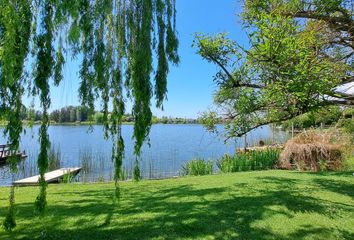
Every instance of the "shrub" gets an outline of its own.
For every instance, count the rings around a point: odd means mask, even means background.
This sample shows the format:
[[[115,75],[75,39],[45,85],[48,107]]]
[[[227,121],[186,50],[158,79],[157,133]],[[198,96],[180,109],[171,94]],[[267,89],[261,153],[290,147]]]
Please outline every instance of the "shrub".
[[[280,156],[280,167],[286,169],[290,169],[295,166],[299,171],[306,170],[316,171],[333,170],[338,170],[342,167],[343,150],[342,150],[348,141],[348,139],[338,131],[332,131],[320,132],[312,130],[313,131],[306,131],[294,137],[287,142],[283,151]]]
[[[326,106],[328,107],[318,109],[317,111],[305,113],[305,114],[298,116],[290,120],[283,122],[282,125],[285,129],[292,129],[292,123],[294,127],[298,129],[301,128],[319,127],[322,124],[328,125],[331,125],[337,122],[340,118],[342,114],[342,110],[337,106],[332,106],[330,107]]]
[[[220,170],[222,172],[226,173],[242,171],[259,170],[264,170],[273,168],[277,165],[279,157],[280,150],[276,148],[264,148],[266,149],[252,151],[248,152],[240,152],[232,156],[227,154],[217,161],[217,166]]]
[[[185,176],[186,175],[196,176],[201,175],[209,175],[213,173],[213,162],[211,161],[205,161],[207,160],[196,158],[198,159],[194,159],[186,163],[182,167],[181,171],[181,175]]]
[[[354,108],[347,108],[343,110],[342,116],[344,119],[353,118],[354,118]]]
[[[343,129],[343,131],[349,134],[352,134],[353,137],[354,133],[354,119],[342,119],[338,122],[338,126]]]
[[[347,171],[353,171],[354,169],[354,154],[352,157],[348,157],[344,159],[343,163],[342,170]]]
[[[100,112],[96,112],[98,113],[95,113],[94,118],[96,124],[103,124],[104,120],[104,114]]]

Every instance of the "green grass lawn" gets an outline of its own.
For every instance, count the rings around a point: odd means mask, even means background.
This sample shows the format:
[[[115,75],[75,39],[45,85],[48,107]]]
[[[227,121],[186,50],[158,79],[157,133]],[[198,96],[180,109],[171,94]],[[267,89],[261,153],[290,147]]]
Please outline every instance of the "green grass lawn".
[[[41,219],[34,216],[34,200],[38,191],[37,187],[24,187],[16,189],[17,227],[11,235],[0,229],[0,239],[98,239],[102,240],[109,239],[302,239],[354,239],[354,176],[350,173],[335,173],[317,174],[281,171],[261,171],[231,174],[149,181],[142,181],[138,183],[128,182],[122,183],[122,197],[119,203],[114,203],[112,196],[114,187],[112,183],[86,184],[69,184],[49,185],[48,194],[48,209],[45,217]],[[7,204],[8,188],[0,188],[0,221],[3,221]]]

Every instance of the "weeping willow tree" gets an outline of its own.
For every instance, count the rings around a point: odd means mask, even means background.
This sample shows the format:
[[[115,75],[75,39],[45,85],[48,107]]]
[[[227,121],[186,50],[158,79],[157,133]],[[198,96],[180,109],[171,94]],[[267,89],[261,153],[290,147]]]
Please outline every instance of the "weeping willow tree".
[[[50,142],[47,131],[49,124],[48,110],[51,105],[50,90],[52,85],[59,86],[63,79],[63,67],[68,57],[80,59],[79,97],[83,105],[89,107],[92,114],[96,103],[100,101],[104,117],[105,138],[113,138],[112,156],[115,166],[116,193],[120,195],[118,182],[121,178],[121,171],[124,152],[124,144],[121,127],[126,101],[130,100],[133,104],[132,111],[135,120],[134,133],[136,162],[134,171],[136,179],[139,179],[138,159],[143,143],[147,140],[151,125],[152,114],[150,109],[152,100],[156,98],[156,106],[162,108],[167,92],[167,76],[170,63],[178,65],[179,59],[177,49],[175,0],[45,0],[41,1],[31,0],[0,0],[0,110],[1,118],[6,119],[8,124],[5,129],[12,150],[19,150],[20,135],[23,130],[19,112],[23,106],[22,98],[28,94],[39,99],[43,114],[39,131],[40,148],[38,162],[40,191],[35,202],[36,209],[43,215],[46,205],[46,183],[43,177],[48,168],[48,149]],[[11,231],[16,225],[14,214],[14,189],[11,187],[9,211],[4,222],[5,229]],[[15,159],[9,159],[12,172],[17,172]]]

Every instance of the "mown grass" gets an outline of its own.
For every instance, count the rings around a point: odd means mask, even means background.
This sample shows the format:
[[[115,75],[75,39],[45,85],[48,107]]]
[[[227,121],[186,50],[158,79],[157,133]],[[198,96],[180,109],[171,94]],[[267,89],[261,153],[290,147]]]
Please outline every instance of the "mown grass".
[[[350,173],[304,173],[274,170],[194,177],[186,177],[174,179],[135,182],[123,182],[122,187],[122,197],[120,202],[114,202],[112,197],[114,185],[110,183],[88,184],[70,184],[48,185],[48,209],[45,218],[34,217],[34,202],[38,189],[34,187],[16,188],[17,227],[11,235],[0,229],[0,239],[135,239],[332,239],[354,239],[354,176]],[[9,188],[0,188],[0,222],[4,219]]]

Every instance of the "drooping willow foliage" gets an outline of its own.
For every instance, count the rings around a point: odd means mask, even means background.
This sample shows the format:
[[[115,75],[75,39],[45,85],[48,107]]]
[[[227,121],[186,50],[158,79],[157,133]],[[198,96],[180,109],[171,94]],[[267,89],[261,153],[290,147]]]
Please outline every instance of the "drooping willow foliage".
[[[130,99],[133,104],[132,113],[135,119],[134,132],[135,147],[134,152],[138,159],[143,143],[147,138],[150,130],[152,114],[150,109],[152,100],[155,96],[157,107],[162,107],[167,91],[167,76],[169,69],[169,63],[178,64],[179,60],[177,49],[175,0],[40,0],[0,0],[0,117],[8,121],[5,132],[13,150],[18,150],[22,124],[19,117],[22,106],[22,99],[27,93],[39,98],[43,114],[39,134],[40,151],[38,157],[38,167],[40,175],[40,192],[36,200],[36,208],[40,214],[44,212],[46,204],[46,184],[43,177],[48,167],[48,149],[50,142],[47,131],[49,125],[48,110],[51,104],[50,89],[52,85],[59,85],[63,78],[62,70],[68,56],[80,59],[80,82],[78,91],[82,104],[88,107],[93,114],[95,104],[100,101],[104,118],[105,137],[113,137],[112,158],[115,164],[115,179],[118,195],[124,149],[124,143],[121,131],[122,117],[125,111],[125,100]],[[7,230],[11,230],[15,225],[13,210],[14,196],[11,190],[9,213],[4,225]],[[11,170],[16,171],[16,160],[10,160]],[[137,160],[134,173],[140,174]]]

